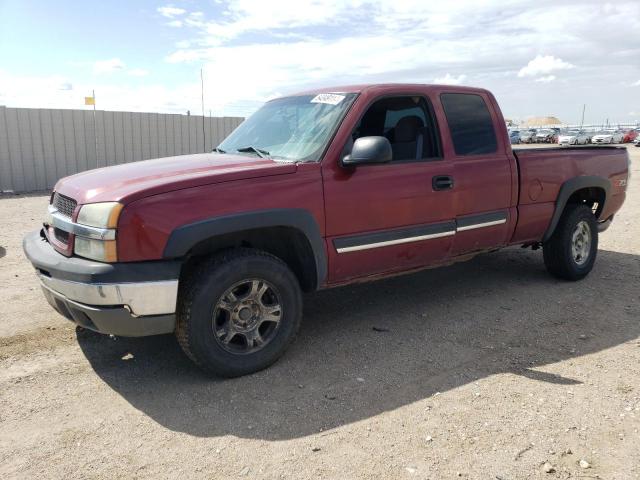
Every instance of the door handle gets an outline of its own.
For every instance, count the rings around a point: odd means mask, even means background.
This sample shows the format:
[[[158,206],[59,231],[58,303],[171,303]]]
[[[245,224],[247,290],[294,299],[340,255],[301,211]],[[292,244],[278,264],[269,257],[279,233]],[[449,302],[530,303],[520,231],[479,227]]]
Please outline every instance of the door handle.
[[[447,190],[454,188],[454,182],[452,177],[447,175],[437,175],[432,178],[432,187],[434,191]]]

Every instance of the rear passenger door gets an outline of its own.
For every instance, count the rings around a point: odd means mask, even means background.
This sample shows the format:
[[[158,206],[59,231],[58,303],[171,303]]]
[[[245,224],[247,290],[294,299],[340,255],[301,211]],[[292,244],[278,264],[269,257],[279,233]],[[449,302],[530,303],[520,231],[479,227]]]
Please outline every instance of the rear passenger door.
[[[457,229],[451,252],[452,256],[494,248],[506,244],[511,224],[511,218],[516,216],[509,210],[512,203],[512,163],[503,138],[496,131],[495,126],[504,120],[492,108],[493,103],[488,95],[481,92],[475,93],[445,92],[440,94],[440,100],[448,128],[443,134],[450,143],[449,155],[453,164],[453,175],[454,181],[453,198]]]

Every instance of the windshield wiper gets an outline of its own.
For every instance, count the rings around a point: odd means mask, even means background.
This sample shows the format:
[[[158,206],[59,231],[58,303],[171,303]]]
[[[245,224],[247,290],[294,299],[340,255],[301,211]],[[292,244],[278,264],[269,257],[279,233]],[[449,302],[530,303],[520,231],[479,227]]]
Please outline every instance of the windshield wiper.
[[[244,152],[251,152],[255,153],[261,158],[269,158],[270,153],[268,151],[254,147],[255,146],[248,146],[244,147],[238,148],[235,150],[238,152],[246,153]]]
[[[223,154],[227,152],[225,150],[218,148],[220,147],[216,147],[211,151],[213,152]]]

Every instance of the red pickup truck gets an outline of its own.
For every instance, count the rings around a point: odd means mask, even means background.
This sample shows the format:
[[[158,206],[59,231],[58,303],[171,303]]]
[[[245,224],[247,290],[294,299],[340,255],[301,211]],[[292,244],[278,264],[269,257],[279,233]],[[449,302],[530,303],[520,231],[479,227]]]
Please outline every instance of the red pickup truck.
[[[293,339],[301,321],[302,293],[452,263],[509,245],[542,247],[545,265],[555,277],[579,280],[591,271],[597,254],[598,233],[608,226],[625,199],[630,157],[621,147],[589,147],[512,150],[502,114],[492,94],[482,89],[451,86],[390,84],[342,87],[306,92],[269,101],[210,153],[172,157],[91,170],[58,181],[42,229],[25,237],[24,250],[37,271],[46,299],[59,312],[80,326],[106,334],[140,336],[174,332],[185,353],[200,367],[219,375],[236,376],[263,369],[280,357]]]

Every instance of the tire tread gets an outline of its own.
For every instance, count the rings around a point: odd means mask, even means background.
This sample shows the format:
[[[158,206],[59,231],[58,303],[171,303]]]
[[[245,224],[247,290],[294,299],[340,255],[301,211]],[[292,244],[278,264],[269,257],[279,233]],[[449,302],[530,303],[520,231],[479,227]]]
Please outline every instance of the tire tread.
[[[566,206],[564,211],[552,236],[543,246],[543,252],[544,262],[547,269],[553,276],[561,279],[574,281],[584,278],[591,270],[595,261],[597,250],[598,239],[597,224],[594,216],[591,210],[587,205],[581,204],[571,204]],[[595,246],[585,268],[577,268],[569,254],[568,256],[567,246],[573,232],[574,227],[580,220],[586,220],[590,223],[592,236],[592,242]]]
[[[199,280],[204,276],[229,263],[245,259],[260,257],[276,263],[289,270],[288,265],[281,259],[265,251],[242,247],[222,251],[207,258],[191,271],[181,282],[176,313],[176,324],[175,335],[179,345],[189,359],[202,369],[219,376],[228,377],[238,376],[237,372],[232,369],[227,370],[213,367],[200,359],[193,349],[191,339],[193,335],[191,328],[192,324],[190,320],[192,315],[193,304],[203,284]],[[297,322],[294,333],[288,341],[286,346],[290,345],[294,340],[297,334],[300,322]],[[270,364],[274,362],[284,354],[286,348],[283,348],[277,357]]]

